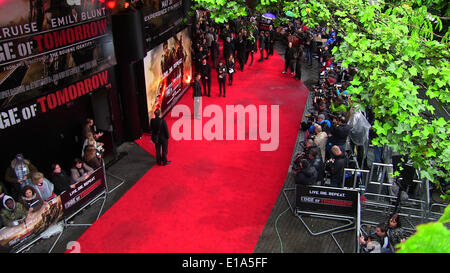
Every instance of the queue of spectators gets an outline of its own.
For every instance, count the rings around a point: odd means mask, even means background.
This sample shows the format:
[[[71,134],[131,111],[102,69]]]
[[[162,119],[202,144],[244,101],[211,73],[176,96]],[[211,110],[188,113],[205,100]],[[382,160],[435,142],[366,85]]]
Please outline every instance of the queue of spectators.
[[[4,179],[6,183],[2,184],[8,189],[3,189],[0,185],[0,201],[2,205],[0,216],[0,227],[6,226],[8,227],[15,226],[21,223],[28,217],[29,213],[37,211],[50,200],[66,191],[75,188],[77,183],[84,181],[98,168],[102,166],[103,143],[97,142],[103,133],[95,132],[92,119],[87,119],[83,127],[82,134],[85,139],[82,151],[82,159],[76,157],[68,175],[62,168],[58,162],[51,165],[51,172],[47,178],[37,168],[31,161],[27,159],[21,154],[17,154],[6,170]],[[6,195],[7,191],[11,195]]]

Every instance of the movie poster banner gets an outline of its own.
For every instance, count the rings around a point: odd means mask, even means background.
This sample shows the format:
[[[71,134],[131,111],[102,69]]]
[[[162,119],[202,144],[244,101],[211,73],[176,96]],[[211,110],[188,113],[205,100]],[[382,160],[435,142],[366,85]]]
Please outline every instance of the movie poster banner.
[[[64,216],[66,219],[79,210],[88,203],[96,197],[104,192],[106,188],[105,173],[104,167],[100,167],[93,172],[85,181],[77,183],[75,188],[64,192],[60,195],[63,206]]]
[[[34,240],[51,226],[65,219],[67,220],[82,208],[104,192],[106,190],[105,171],[103,166],[94,171],[92,175],[88,177],[85,181],[77,183],[75,188],[64,192],[48,201],[44,202],[42,206],[37,211],[28,213],[26,217],[17,221],[16,226],[6,226],[0,229],[0,252],[10,252],[15,251]],[[3,210],[7,209],[3,205]]]
[[[44,203],[37,211],[28,213],[26,217],[18,221],[18,224],[14,226],[6,226],[0,229],[0,252],[9,252],[21,245],[31,241],[52,225],[62,220],[63,214],[63,205],[60,196],[56,196],[56,197]]]
[[[94,73],[79,79],[76,81],[71,83],[66,86],[62,86],[55,90],[43,95],[35,97],[25,103],[18,104],[0,111],[0,132],[4,130],[40,116],[56,108],[61,107],[74,101],[80,97],[100,89],[111,87],[112,83],[112,75],[111,68],[106,70]]]
[[[149,51],[144,59],[144,65],[147,102],[149,118],[151,119],[155,110],[160,108],[162,117],[168,113],[171,109],[178,101],[186,91],[192,78],[192,71],[191,40],[189,34],[189,30],[186,28],[173,37]]]
[[[0,109],[20,103],[40,95],[47,90],[75,81],[80,77],[94,73],[115,65],[114,48],[108,11],[105,6],[105,1],[79,0],[70,1],[64,0],[2,0],[0,7],[1,16],[0,21]]]

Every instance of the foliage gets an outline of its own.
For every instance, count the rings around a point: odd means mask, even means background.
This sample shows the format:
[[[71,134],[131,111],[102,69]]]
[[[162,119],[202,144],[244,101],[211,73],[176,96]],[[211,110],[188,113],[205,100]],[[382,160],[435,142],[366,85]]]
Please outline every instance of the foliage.
[[[433,222],[417,226],[417,229],[416,233],[404,242],[399,244],[397,253],[450,253],[450,230],[444,225],[450,223],[450,206],[447,206],[443,216],[437,222]]]
[[[201,9],[206,9],[210,11],[211,17],[216,23],[224,23],[237,18],[240,16],[247,16],[247,9],[244,0],[233,0],[229,1],[225,0],[193,0],[192,10]]]

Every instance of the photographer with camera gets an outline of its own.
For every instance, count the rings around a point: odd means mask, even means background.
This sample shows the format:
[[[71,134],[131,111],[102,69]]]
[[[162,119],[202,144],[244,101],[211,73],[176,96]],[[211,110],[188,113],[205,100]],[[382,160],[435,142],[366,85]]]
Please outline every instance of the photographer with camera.
[[[319,147],[313,147],[315,148],[311,148],[307,156],[310,164],[312,166],[316,169],[317,175],[317,182],[319,185],[323,185],[324,181],[324,164],[321,155]]]
[[[346,117],[342,115],[338,115],[340,116],[335,116],[333,119],[333,125],[328,135],[330,143],[339,147],[341,151],[345,152],[346,145],[347,139],[350,134],[352,127],[351,125],[346,124]]]
[[[299,163],[299,167],[300,171],[296,174],[294,179],[296,184],[308,185],[312,185],[316,184],[318,176],[317,170],[310,164],[308,160],[304,159],[301,159]]]
[[[332,187],[339,187],[343,180],[344,172],[344,168],[346,168],[348,164],[348,160],[345,154],[340,148],[339,146],[335,145],[331,147],[331,152],[333,156],[333,158],[329,159],[326,163],[325,168],[327,172],[330,176],[330,183]]]
[[[325,162],[326,154],[326,146],[328,141],[328,137],[327,133],[323,131],[322,126],[315,124],[314,127],[315,136],[314,138],[314,142],[320,150],[322,161]]]

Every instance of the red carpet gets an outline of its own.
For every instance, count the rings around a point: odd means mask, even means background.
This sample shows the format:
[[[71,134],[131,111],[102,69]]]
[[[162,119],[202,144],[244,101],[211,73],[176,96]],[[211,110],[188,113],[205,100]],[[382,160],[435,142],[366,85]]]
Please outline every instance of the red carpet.
[[[170,140],[168,159],[173,162],[167,166],[154,166],[110,209],[79,238],[82,252],[161,252],[166,253],[191,252],[235,252],[252,253],[286,178],[308,92],[304,84],[280,72],[284,67],[283,59],[276,54],[262,63],[257,62],[259,55],[255,54],[255,59],[251,67],[246,66],[244,72],[235,72],[233,87],[227,86],[227,98],[218,97],[217,75],[213,73],[211,98],[203,97],[203,109],[209,104],[217,104],[224,110],[226,105],[268,105],[268,120],[270,120],[270,105],[279,105],[279,146],[277,150],[268,152],[260,152],[260,144],[270,142],[261,140],[249,140],[246,133],[246,140],[184,140],[178,141]],[[155,155],[154,146],[147,135],[135,141],[151,154]],[[193,110],[192,88],[178,103],[189,106]],[[169,127],[177,120],[168,114],[165,118]],[[211,118],[204,118],[203,125]]]

